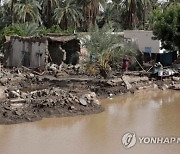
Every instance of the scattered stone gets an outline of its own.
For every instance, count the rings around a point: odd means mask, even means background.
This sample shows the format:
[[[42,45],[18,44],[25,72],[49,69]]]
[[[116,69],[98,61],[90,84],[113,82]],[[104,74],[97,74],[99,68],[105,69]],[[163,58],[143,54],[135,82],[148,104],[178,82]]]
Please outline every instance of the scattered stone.
[[[140,82],[145,81],[149,81],[149,78],[145,76],[146,77],[132,76],[123,75],[122,77],[123,81],[128,81],[129,83]]]
[[[49,70],[53,70],[51,71],[56,72],[58,71],[58,68],[59,66],[55,64],[52,64],[49,68]]]
[[[180,77],[176,77],[174,76],[171,78],[175,81],[180,81]]]
[[[73,110],[76,108],[74,106],[70,106],[70,109]]]
[[[81,66],[78,64],[77,63],[74,67],[74,68],[76,71],[80,69]]]
[[[180,90],[180,84],[174,84],[174,85],[170,87],[170,89],[179,90]]]
[[[165,83],[163,87],[166,89],[168,89],[170,87],[167,85]]]
[[[24,99],[27,98],[28,94],[24,92],[21,92],[20,95],[20,97]]]
[[[11,111],[12,110],[10,106],[5,106],[4,109]]]
[[[8,82],[8,78],[2,78],[1,77],[0,82],[2,85],[6,85]]]
[[[92,102],[98,105],[100,105],[100,101],[97,99]]]
[[[128,90],[132,88],[132,86],[129,82],[128,79],[129,81],[129,77],[125,76],[123,76],[122,79],[124,82],[126,86],[126,87]]]
[[[59,78],[57,77],[68,77],[69,75],[65,72],[58,71],[55,76],[55,77]]]
[[[116,86],[122,83],[122,79],[120,78],[114,78],[116,79],[111,79],[107,81],[107,85],[108,84],[111,86]]]
[[[16,115],[20,116],[21,115],[23,114],[21,112],[17,110],[18,111],[14,111]]]
[[[25,99],[17,98],[15,99],[10,99],[10,103],[25,102],[26,100]]]
[[[67,98],[70,103],[74,102],[73,101],[73,99],[69,97]]]
[[[132,88],[132,85],[127,81],[125,81],[126,87],[128,90]]]
[[[13,103],[12,105],[11,103],[11,108],[14,109],[19,108],[23,108],[24,104],[22,103]]]
[[[158,88],[157,84],[153,84],[153,88],[156,89]]]
[[[0,79],[0,83],[9,84],[5,86],[7,96],[5,98],[1,103],[1,110],[2,108],[1,117],[4,113],[9,116],[6,119],[11,121],[11,123],[22,122],[27,120],[31,121],[38,120],[46,116],[49,117],[48,112],[53,112],[52,114],[60,115],[61,116],[91,113],[95,113],[99,109],[101,108],[100,103],[96,96],[96,93],[99,96],[103,96],[109,94],[110,97],[117,94],[130,92],[134,92],[136,87],[140,90],[146,88],[150,85],[155,88],[157,88],[157,84],[161,86],[160,89],[167,89],[170,84],[172,89],[180,89],[180,86],[178,86],[176,81],[179,81],[179,77],[172,77],[172,82],[168,77],[166,81],[156,80],[149,81],[148,77],[142,77],[135,75],[125,75],[120,78],[120,75],[114,76],[107,80],[97,77],[88,77],[84,74],[77,76],[69,76],[79,74],[80,66],[76,66],[68,65],[62,66],[62,70],[60,71],[57,65],[48,65],[50,71],[45,71],[44,76],[40,76],[33,74],[31,70],[27,72],[23,72],[23,70],[19,69],[21,73],[10,71],[6,73],[2,73],[2,78]],[[84,95],[80,92],[86,92],[91,90],[96,92],[91,92]],[[58,77],[62,76],[65,78],[54,78],[55,73]],[[69,78],[64,77],[68,74]],[[46,82],[44,84],[39,82]],[[173,81],[174,86],[171,85]]]
[[[81,105],[86,106],[87,106],[87,102],[84,98],[80,98],[79,101]]]
[[[96,98],[96,93],[95,92],[91,92],[90,95],[92,98]]]
[[[145,87],[139,87],[136,89],[141,90],[145,89],[143,88]]]
[[[15,91],[11,91],[9,94],[9,98],[16,98],[20,97],[20,94],[19,93]]]
[[[39,82],[43,82],[43,78],[39,76],[37,78],[38,83]]]
[[[6,89],[6,87],[2,86],[0,86],[0,100],[6,99],[7,93],[5,93]]]
[[[143,86],[143,89],[148,89],[152,87],[149,85],[145,86]]]
[[[164,90],[168,89],[169,88],[166,84],[164,85],[159,87],[159,89]]]
[[[30,73],[29,76],[30,78],[34,78],[36,76],[34,74]]]
[[[30,117],[26,117],[27,120],[30,121],[31,121],[31,118]]]
[[[0,72],[0,78],[4,77],[3,76],[3,73]]]

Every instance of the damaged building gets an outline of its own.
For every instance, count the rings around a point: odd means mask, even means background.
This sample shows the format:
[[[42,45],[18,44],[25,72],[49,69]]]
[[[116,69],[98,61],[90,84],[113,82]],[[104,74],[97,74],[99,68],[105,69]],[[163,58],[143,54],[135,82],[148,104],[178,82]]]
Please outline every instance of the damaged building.
[[[48,62],[49,63],[53,63],[59,65],[63,62],[67,64],[72,64],[74,65],[78,63],[79,58],[80,46],[80,42],[77,38],[76,35],[69,35],[51,34],[46,35],[48,36],[42,37],[29,37],[11,36],[9,40],[5,43],[5,59],[4,61],[6,66],[13,67],[19,67],[23,66],[33,68],[45,68]]]

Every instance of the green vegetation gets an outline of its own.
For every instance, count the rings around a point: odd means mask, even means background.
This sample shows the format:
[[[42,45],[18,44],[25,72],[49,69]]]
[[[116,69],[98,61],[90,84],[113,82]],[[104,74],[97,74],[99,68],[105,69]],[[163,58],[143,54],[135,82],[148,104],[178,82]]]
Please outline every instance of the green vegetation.
[[[122,56],[128,55],[133,57],[135,53],[134,50],[129,49],[121,45],[121,38],[110,33],[117,32],[128,29],[149,30],[153,30],[156,38],[161,40],[164,48],[172,50],[180,50],[180,0],[171,0],[167,2],[155,0],[114,0],[110,3],[106,0],[10,0],[5,2],[0,7],[0,46],[1,48],[6,36],[13,35],[27,36],[44,35],[48,33],[64,33],[85,32],[89,32],[91,39],[86,39],[86,46],[91,55],[91,60],[95,60],[94,66],[90,66],[95,70],[100,70],[104,77],[107,75],[111,67],[117,67],[122,64]],[[106,26],[111,24],[111,27]]]
[[[54,14],[55,22],[56,20],[59,25],[60,23],[61,28],[67,30],[69,28],[73,28],[75,29],[80,26],[80,22],[81,22],[83,18],[81,12],[81,8],[77,6],[75,1],[73,0],[65,0],[67,1],[63,1],[59,2],[59,6],[54,10]]]
[[[180,44],[179,42],[174,40],[178,40],[179,34],[175,35],[176,31],[175,28],[179,21],[179,0],[175,0],[167,2],[155,0],[114,0],[110,3],[108,3],[108,0],[10,0],[4,1],[3,5],[0,5],[0,32],[7,31],[7,27],[12,30],[17,28],[17,32],[13,34],[23,35],[45,34],[49,32],[84,32],[88,31],[97,24],[101,28],[107,24],[111,24],[113,27],[113,31],[121,31],[127,29],[143,29],[154,30],[154,34],[163,41],[163,45],[167,48],[177,48],[177,44]],[[19,32],[17,24],[21,25],[24,24],[29,28],[31,28],[27,30],[31,33],[25,32]],[[169,34],[169,38],[167,35],[162,37],[163,33]],[[170,45],[169,41],[165,40],[170,40],[174,43]],[[172,38],[169,32],[174,33]],[[168,16],[173,20],[169,22]],[[36,23],[34,27],[30,27],[35,23]],[[10,25],[15,26],[10,28]],[[172,26],[174,28],[169,28]]]
[[[93,73],[96,73],[98,70],[105,79],[107,77],[109,72],[111,69],[111,67],[117,67],[117,66],[122,64],[122,60],[124,56],[128,55],[129,56],[134,56],[136,52],[129,49],[124,48],[122,43],[123,41],[122,36],[117,35],[113,33],[113,28],[110,26],[104,26],[104,27],[100,29],[96,26],[92,31],[90,34],[85,37],[84,38],[84,44],[87,48],[90,53],[90,60],[88,63],[88,70]]]
[[[2,49],[4,41],[5,41],[5,36],[11,36],[15,35],[22,36],[44,36],[48,34],[49,33],[62,33],[71,34],[73,33],[73,29],[62,30],[59,26],[60,25],[53,25],[52,27],[48,28],[41,26],[41,27],[36,23],[31,23],[25,22],[27,23],[19,24],[15,23],[15,24],[4,27],[0,32],[0,49]]]
[[[43,26],[49,29],[51,27],[54,25],[58,25],[62,30],[72,29],[76,31],[87,31],[91,28],[97,23],[99,27],[103,27],[106,23],[113,23],[113,29],[117,31],[127,29],[145,29],[149,28],[149,15],[152,11],[160,8],[164,10],[171,4],[180,2],[177,0],[166,2],[161,2],[161,3],[156,0],[114,0],[110,3],[106,0],[9,0],[4,2],[2,6],[0,6],[0,30],[6,26],[16,23],[25,23],[36,22],[40,27]]]
[[[161,40],[163,48],[170,50],[180,50],[180,3],[176,3],[169,5],[165,10],[159,9],[154,11],[152,20],[153,22],[153,32],[157,39]]]

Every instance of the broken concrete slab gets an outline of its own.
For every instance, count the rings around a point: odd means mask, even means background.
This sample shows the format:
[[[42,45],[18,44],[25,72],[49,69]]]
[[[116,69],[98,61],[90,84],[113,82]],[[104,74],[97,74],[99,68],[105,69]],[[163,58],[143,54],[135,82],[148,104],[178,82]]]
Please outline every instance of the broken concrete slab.
[[[124,82],[126,86],[126,87],[128,90],[132,88],[132,85],[129,83],[130,79],[129,77],[125,76],[123,76],[122,79]]]

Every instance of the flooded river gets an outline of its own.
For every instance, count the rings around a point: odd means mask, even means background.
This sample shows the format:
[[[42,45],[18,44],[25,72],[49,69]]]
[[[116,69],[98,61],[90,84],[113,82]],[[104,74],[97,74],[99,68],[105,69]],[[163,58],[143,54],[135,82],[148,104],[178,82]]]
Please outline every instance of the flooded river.
[[[143,144],[137,143],[134,147],[127,149],[123,147],[121,139],[126,132],[135,132],[137,137],[140,136],[147,136],[180,137],[180,92],[176,91],[146,91],[144,92],[139,92],[133,95],[129,94],[111,99],[102,100],[102,103],[105,108],[105,112],[99,114],[83,116],[60,118],[45,119],[37,122],[5,126],[1,125],[0,128],[0,154],[120,154],[124,153],[135,154],[180,154],[180,143],[166,144]]]

